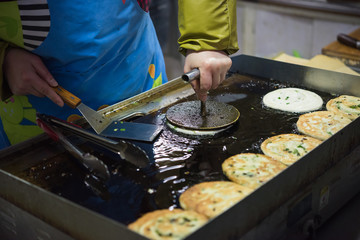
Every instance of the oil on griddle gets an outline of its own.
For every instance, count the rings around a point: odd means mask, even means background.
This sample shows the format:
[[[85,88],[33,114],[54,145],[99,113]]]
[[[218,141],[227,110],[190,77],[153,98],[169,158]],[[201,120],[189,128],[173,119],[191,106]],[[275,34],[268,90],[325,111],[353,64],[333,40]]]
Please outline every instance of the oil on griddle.
[[[300,114],[282,112],[265,108],[262,104],[262,97],[268,92],[281,87],[294,87],[267,80],[233,74],[217,89],[210,92],[208,100],[222,102],[236,107],[240,112],[240,118],[233,126],[217,136],[210,138],[182,135],[165,126],[162,133],[152,144],[133,141],[133,143],[144,149],[150,157],[152,165],[144,169],[139,169],[124,161],[117,155],[102,148],[89,143],[80,143],[80,147],[96,156],[107,164],[112,174],[111,179],[102,186],[107,196],[103,197],[91,188],[86,180],[89,174],[74,163],[70,155],[64,152],[37,165],[29,167],[21,173],[14,171],[15,174],[52,192],[113,219],[126,224],[136,220],[142,214],[157,209],[174,208],[179,207],[178,199],[181,193],[194,184],[205,181],[218,180],[227,180],[221,170],[221,164],[227,158],[238,153],[249,152],[261,153],[260,144],[266,138],[277,134],[288,133],[298,133],[295,124]],[[153,114],[139,118],[133,121],[148,123],[159,123],[165,125],[167,108],[160,110]],[[330,94],[312,90],[321,96],[325,103],[332,98]],[[177,102],[196,100],[195,95]]]

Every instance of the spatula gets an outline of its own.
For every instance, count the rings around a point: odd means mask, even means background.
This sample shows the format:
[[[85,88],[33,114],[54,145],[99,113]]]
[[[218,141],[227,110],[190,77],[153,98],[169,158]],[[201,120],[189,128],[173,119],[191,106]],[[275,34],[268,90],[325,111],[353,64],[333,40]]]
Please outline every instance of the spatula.
[[[66,104],[72,108],[77,108],[81,113],[90,125],[95,131],[95,132],[99,134],[111,123],[110,119],[106,118],[102,115],[89,107],[83,103],[82,103],[81,99],[77,97],[62,87],[58,86],[54,88],[54,89],[59,96],[63,99]]]
[[[127,139],[143,141],[152,142],[156,137],[162,130],[162,126],[157,125],[153,124],[137,123],[121,121],[112,121],[101,114],[82,103],[81,99],[76,96],[60,86],[54,87],[54,89],[58,95],[62,98],[67,105],[73,108],[77,108],[97,134],[103,135],[103,136]]]

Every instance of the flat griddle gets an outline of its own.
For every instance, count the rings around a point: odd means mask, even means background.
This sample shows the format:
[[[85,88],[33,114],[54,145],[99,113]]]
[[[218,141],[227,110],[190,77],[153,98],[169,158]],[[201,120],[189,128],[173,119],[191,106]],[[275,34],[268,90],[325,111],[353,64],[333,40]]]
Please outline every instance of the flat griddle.
[[[209,100],[231,104],[241,112],[240,120],[216,139],[200,139],[183,136],[165,128],[159,138],[151,145],[139,142],[133,142],[148,152],[153,164],[147,169],[140,171],[110,153],[82,141],[76,142],[81,148],[93,150],[110,167],[113,177],[105,186],[114,197],[111,202],[107,202],[94,195],[84,184],[85,173],[73,164],[67,153],[43,136],[10,148],[0,153],[0,194],[3,199],[36,217],[40,218],[46,223],[76,239],[101,239],[106,235],[106,239],[116,239],[120,236],[129,239],[146,239],[126,229],[126,224],[134,220],[143,213],[160,208],[173,208],[178,206],[178,196],[189,186],[202,181],[227,180],[221,172],[221,163],[228,157],[241,152],[260,152],[260,145],[263,139],[277,134],[296,131],[294,127],[298,115],[273,111],[262,106],[260,97],[270,90],[285,86],[295,86],[314,90],[326,101],[337,94],[346,94],[360,96],[360,79],[354,76],[309,68],[243,55],[233,58],[233,65],[227,79],[219,89],[210,93]],[[319,210],[323,217],[328,217],[329,213],[322,213],[316,203],[319,187],[335,181],[340,164],[346,164],[353,167],[353,177],[343,189],[352,188],[360,183],[359,170],[360,161],[355,157],[359,156],[360,134],[360,119],[357,119],[338,133],[232,208],[210,222],[186,239],[236,239],[254,234],[253,229],[262,230],[263,236],[274,237],[274,233],[264,227],[282,223],[285,228],[278,232],[284,233],[287,228],[293,227],[313,209]],[[164,124],[166,120],[165,113],[171,106],[184,102],[197,100],[190,86],[179,79],[102,110],[108,116],[123,119],[135,112],[139,118],[132,120],[138,122]],[[324,184],[313,186],[314,180],[326,175]],[[341,195],[341,199],[349,199],[357,191]]]

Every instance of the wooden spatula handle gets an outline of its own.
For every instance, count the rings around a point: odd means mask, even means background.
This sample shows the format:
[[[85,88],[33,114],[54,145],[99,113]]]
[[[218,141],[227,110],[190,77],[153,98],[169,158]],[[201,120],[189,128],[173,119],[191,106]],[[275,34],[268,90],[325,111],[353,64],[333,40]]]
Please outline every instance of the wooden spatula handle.
[[[60,86],[56,86],[58,87],[54,87],[55,92],[62,98],[67,105],[73,108],[75,108],[81,103],[81,99],[77,97],[62,87]]]

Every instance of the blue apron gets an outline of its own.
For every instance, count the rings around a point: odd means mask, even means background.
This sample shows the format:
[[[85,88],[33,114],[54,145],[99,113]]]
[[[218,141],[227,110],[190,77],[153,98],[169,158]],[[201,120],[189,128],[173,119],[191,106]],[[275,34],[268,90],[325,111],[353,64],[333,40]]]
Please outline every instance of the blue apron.
[[[163,56],[149,14],[142,10],[136,0],[104,0],[98,1],[70,0],[48,0],[51,23],[50,30],[46,38],[40,46],[32,52],[42,57],[45,64],[60,85],[80,98],[87,105],[96,110],[104,105],[111,105],[159,85],[167,81]],[[15,96],[5,103],[6,111],[2,111],[1,120],[8,139],[11,144],[20,142],[41,132],[35,124],[35,113],[39,112],[49,114],[67,120],[72,114],[81,115],[78,111],[67,106],[60,108],[48,99],[28,95],[21,97]],[[11,111],[21,112],[15,122],[6,114],[13,104],[23,106]]]

